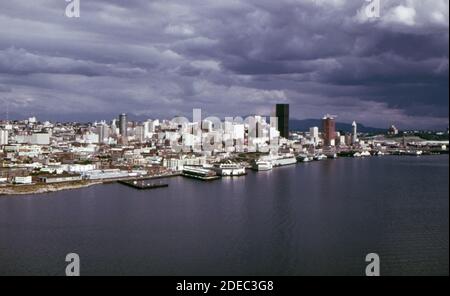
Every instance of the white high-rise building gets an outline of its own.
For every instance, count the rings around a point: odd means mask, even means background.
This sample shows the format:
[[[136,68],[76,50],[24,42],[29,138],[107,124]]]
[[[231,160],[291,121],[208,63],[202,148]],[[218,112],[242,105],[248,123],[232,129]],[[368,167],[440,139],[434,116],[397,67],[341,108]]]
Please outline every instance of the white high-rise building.
[[[0,130],[0,146],[3,145],[8,145],[8,135],[9,137],[8,131],[4,130]]]
[[[354,121],[353,120],[352,127],[352,144],[354,144],[358,142],[357,129],[357,123]]]
[[[155,131],[155,127],[152,120],[151,121],[150,119],[145,122],[144,123],[144,138],[147,139],[151,138],[152,136]]]
[[[202,113],[201,109],[197,108],[194,108],[193,111],[193,123],[196,123],[200,125],[202,121]]]
[[[119,134],[119,130],[117,124],[117,120],[115,119],[113,119],[111,123],[111,133],[112,135],[117,136]]]
[[[319,128],[317,127],[311,127],[310,130],[310,138],[311,142],[314,142],[314,144],[318,144],[319,140]]]
[[[145,126],[144,126],[138,125],[140,126],[135,127],[135,136],[136,140],[142,143],[145,142],[146,137],[145,134]]]
[[[99,142],[102,143],[107,143],[108,141],[110,130],[110,129],[107,125],[103,123],[103,124],[97,126],[97,133],[99,137]]]
[[[341,146],[345,146],[346,144],[346,139],[345,135],[340,135],[339,140],[339,145]]]

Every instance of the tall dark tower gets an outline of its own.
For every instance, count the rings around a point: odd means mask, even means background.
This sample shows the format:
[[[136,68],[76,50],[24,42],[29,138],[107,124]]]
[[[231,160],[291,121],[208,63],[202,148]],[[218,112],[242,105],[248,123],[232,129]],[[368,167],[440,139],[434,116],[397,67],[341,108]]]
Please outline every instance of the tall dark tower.
[[[124,113],[119,116],[119,125],[120,139],[120,143],[123,144],[128,144],[128,132],[127,134],[128,124],[127,115]]]
[[[335,118],[328,114],[326,115],[325,115],[322,121],[323,127],[323,132],[324,144],[327,146],[335,146],[336,134],[336,127]]]
[[[289,138],[289,104],[277,104],[276,107],[276,116],[278,119],[278,129],[280,132],[280,136],[285,138]]]
[[[120,135],[124,138],[128,137],[127,136],[127,129],[128,125],[127,116],[126,114],[121,114],[119,117],[119,129]]]

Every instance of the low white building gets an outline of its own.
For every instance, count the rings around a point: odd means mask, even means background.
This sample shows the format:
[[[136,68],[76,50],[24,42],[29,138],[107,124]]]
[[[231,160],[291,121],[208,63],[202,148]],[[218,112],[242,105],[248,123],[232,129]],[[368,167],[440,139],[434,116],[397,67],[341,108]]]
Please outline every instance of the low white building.
[[[14,183],[17,184],[32,184],[32,177],[30,176],[23,177],[19,176],[15,176],[17,177],[14,177]]]
[[[82,176],[80,175],[74,175],[70,176],[49,176],[41,177],[39,178],[41,182],[48,184],[58,183],[69,182],[81,181],[82,180]]]
[[[163,160],[163,166],[169,169],[176,171],[182,171],[185,165],[186,166],[202,166],[207,163],[206,162],[206,157],[188,157],[184,156],[180,158],[167,158]]]
[[[71,164],[73,165],[68,165],[66,171],[72,173],[84,173],[96,170],[96,165],[92,164],[88,164],[84,165],[80,164]]]

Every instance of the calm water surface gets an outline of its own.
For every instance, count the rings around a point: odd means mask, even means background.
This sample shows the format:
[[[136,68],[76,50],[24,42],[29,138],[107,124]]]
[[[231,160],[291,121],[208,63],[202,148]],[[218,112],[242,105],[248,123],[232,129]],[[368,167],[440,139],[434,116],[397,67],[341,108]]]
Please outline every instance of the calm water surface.
[[[392,157],[328,160],[275,169],[270,172],[249,173],[246,177],[220,180],[209,183],[179,177],[168,179],[170,187],[148,191],[140,191],[118,184],[106,185],[42,195],[0,198],[0,275],[64,275],[66,254],[73,252],[80,254],[82,275],[364,275],[365,255],[374,251],[381,256],[381,275],[449,275],[449,156],[415,157]]]

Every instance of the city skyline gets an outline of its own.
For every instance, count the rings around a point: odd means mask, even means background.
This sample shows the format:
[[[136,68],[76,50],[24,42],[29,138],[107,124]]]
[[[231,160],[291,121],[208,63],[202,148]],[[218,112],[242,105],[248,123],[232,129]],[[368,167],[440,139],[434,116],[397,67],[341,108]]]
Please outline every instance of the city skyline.
[[[102,115],[99,117],[92,115],[76,117],[66,116],[65,117],[53,116],[42,118],[35,114],[23,115],[18,116],[6,111],[4,117],[0,116],[0,123],[15,122],[21,122],[33,119],[39,122],[59,123],[64,124],[68,123],[87,124],[100,124],[103,122],[110,124],[117,121],[120,126],[120,117],[123,115],[130,119],[126,122],[139,124],[154,120],[171,121],[177,118],[185,118],[192,122],[194,118],[191,110],[191,114],[181,114],[170,117],[150,117],[143,115],[138,115],[126,113]],[[288,129],[290,132],[301,131],[307,131],[312,127],[320,127],[323,131],[323,117],[330,116],[328,113],[318,118],[309,118],[301,119],[288,117]],[[280,119],[276,116],[276,106],[273,106],[274,111],[269,114],[249,114],[245,115],[233,114],[229,114],[222,116],[215,114],[211,114],[207,111],[202,113],[208,117],[213,117],[223,120],[229,117],[246,119],[247,118],[259,116],[267,119],[274,118]],[[387,132],[393,127],[397,128],[398,126],[394,124],[390,124],[382,126],[370,126],[358,120],[357,125],[373,132]],[[403,131],[419,131],[440,132],[448,130],[448,125],[428,128],[398,128]],[[345,121],[341,121],[338,115],[333,115],[334,122],[340,125],[342,130],[351,130],[356,120]],[[197,108],[192,108],[199,110],[204,110]]]
[[[0,98],[0,117],[4,117],[8,108],[10,118],[20,119],[35,116],[55,121],[89,121],[112,118],[123,111],[135,118],[168,118],[190,114],[192,106],[199,106],[217,116],[256,114],[270,114],[270,107],[278,102],[290,104],[291,119],[321,118],[326,113],[339,114],[339,121],[350,123],[354,120],[377,128],[392,124],[402,129],[446,129],[448,125],[448,1],[382,1],[381,18],[373,19],[364,14],[367,1],[284,1],[277,3],[266,1],[206,1],[185,3],[176,0],[167,5],[160,1],[81,1],[81,18],[70,18],[64,15],[66,1],[50,0],[41,3],[25,1],[4,2],[0,4]]]

